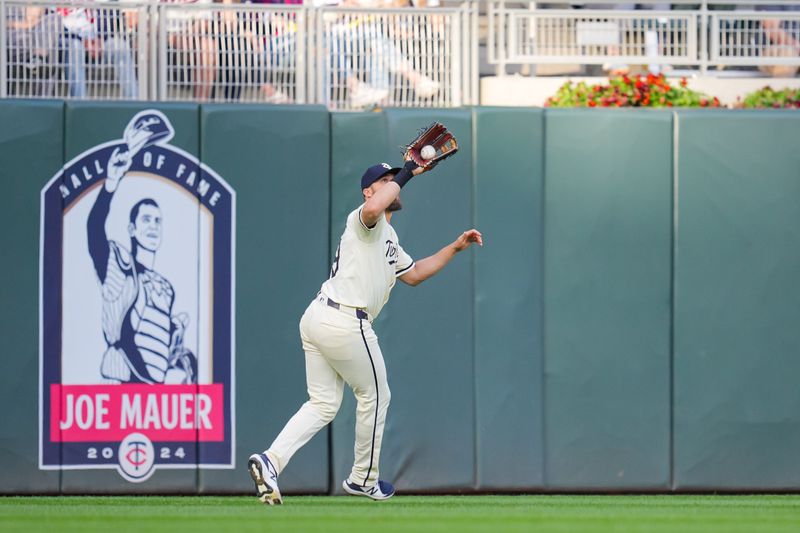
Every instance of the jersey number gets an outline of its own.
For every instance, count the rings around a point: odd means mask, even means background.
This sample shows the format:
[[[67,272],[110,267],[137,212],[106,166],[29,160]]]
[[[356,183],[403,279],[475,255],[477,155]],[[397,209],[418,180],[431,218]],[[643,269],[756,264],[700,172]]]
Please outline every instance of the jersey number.
[[[333,262],[331,267],[330,274],[329,278],[333,278],[338,272],[339,266],[340,253],[340,249],[341,245],[340,244],[337,248]]]

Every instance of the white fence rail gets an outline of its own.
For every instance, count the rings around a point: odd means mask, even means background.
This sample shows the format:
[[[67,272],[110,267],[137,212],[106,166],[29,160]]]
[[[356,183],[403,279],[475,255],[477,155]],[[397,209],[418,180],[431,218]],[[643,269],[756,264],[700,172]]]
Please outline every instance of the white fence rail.
[[[459,11],[443,12],[439,10],[377,10],[332,9],[320,11],[316,19],[315,35],[317,39],[316,48],[325,52],[317,63],[317,100],[337,109],[354,109],[373,104],[394,106],[437,107],[462,105],[469,90],[469,79],[461,73],[468,63],[467,48],[462,48],[461,37],[463,31],[469,31],[468,22]]]
[[[792,12],[761,12],[713,13],[710,18],[711,46],[709,62],[728,65],[800,65],[800,11]]]
[[[305,44],[307,33],[307,10],[297,7],[236,5],[197,5],[165,4],[154,9],[158,32],[158,45],[157,98],[161,100],[242,101],[278,103],[307,103],[306,83],[307,75]]]
[[[65,1],[42,4],[32,1],[22,2],[0,1],[0,29],[2,40],[0,96],[87,98],[111,99],[115,98],[136,99],[146,95],[150,61],[148,50],[148,6],[144,3],[128,3],[121,5],[77,3]]]
[[[532,13],[519,10],[504,13],[507,38],[504,59],[510,63],[601,63],[611,61],[644,61],[657,54],[680,64],[699,64],[697,50],[697,21],[695,16],[671,12],[639,12],[622,13],[618,11],[588,10],[575,11],[539,10]]]
[[[370,9],[263,4],[180,4],[150,0],[99,2],[84,0],[0,0],[0,97],[230,101],[278,103],[321,103],[338,110],[353,110],[379,106],[448,107],[478,103],[478,45],[485,35],[488,62],[502,75],[507,64],[572,64],[639,63],[680,65],[705,70],[711,66],[800,66],[800,11],[759,11],[752,6],[800,7],[800,1],[747,2],[732,0],[722,3],[704,1],[642,2],[658,10],[632,10],[629,4],[582,0],[583,9],[543,7],[541,2],[502,0],[469,0],[436,8]],[[479,25],[479,13],[487,18]]]
[[[553,9],[541,2],[524,2],[508,0],[493,0],[488,3],[487,15],[488,25],[487,44],[489,64],[498,65],[498,74],[504,74],[506,64],[564,64],[599,65],[611,63],[662,64],[695,66],[704,71],[710,66],[737,66],[800,65],[800,12],[782,9],[800,9],[800,3],[781,0],[750,2],[739,0],[717,2],[681,0],[670,2],[638,2],[658,10],[633,10],[630,2],[618,3],[619,9],[609,9],[611,3],[588,0],[581,2],[583,9]]]
[[[477,103],[477,41],[469,39],[477,27],[477,4],[469,0],[455,7],[428,9],[383,9],[319,8],[297,5],[211,4],[179,4],[140,0],[97,3],[89,1],[0,0],[0,96],[132,100],[136,99],[263,102],[268,103],[324,103],[333,109],[354,110],[377,106],[449,107]]]

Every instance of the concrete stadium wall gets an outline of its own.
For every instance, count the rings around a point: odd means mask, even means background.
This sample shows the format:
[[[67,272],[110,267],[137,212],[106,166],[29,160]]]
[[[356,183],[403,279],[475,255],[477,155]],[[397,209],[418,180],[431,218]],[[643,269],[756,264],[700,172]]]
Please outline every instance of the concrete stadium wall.
[[[305,398],[304,365],[297,320],[325,278],[347,213],[361,203],[358,179],[365,166],[381,161],[400,162],[399,147],[423,125],[439,119],[460,139],[461,153],[403,189],[404,210],[393,221],[405,249],[417,259],[431,254],[473,225],[484,233],[485,247],[458,256],[439,276],[414,289],[400,284],[376,323],[393,392],[382,452],[381,476],[408,492],[549,491],[800,490],[800,474],[794,452],[800,445],[800,398],[794,383],[798,370],[800,303],[800,170],[800,116],[777,112],[676,112],[511,109],[399,110],[360,114],[330,113],[322,107],[0,101],[0,180],[11,195],[2,213],[4,262],[0,330],[4,341],[0,399],[7,408],[0,434],[0,493],[241,493],[252,489],[245,467],[248,454],[265,448]],[[158,469],[146,482],[129,483],[113,469],[39,470],[39,331],[40,190],[75,155],[117,138],[133,115],[144,109],[161,110],[176,130],[170,143],[218,174],[236,191],[235,274],[235,468]],[[354,400],[348,392],[337,419],[299,452],[280,479],[286,493],[336,493],[352,462]],[[205,448],[199,435],[195,454],[201,464]]]

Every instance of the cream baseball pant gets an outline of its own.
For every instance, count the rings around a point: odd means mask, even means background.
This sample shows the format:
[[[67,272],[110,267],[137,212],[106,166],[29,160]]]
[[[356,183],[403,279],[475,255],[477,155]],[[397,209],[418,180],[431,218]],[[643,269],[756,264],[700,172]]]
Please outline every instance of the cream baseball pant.
[[[369,320],[357,317],[355,308],[340,306],[339,310],[328,305],[328,298],[320,294],[307,308],[300,322],[300,332],[305,355],[307,386],[309,399],[288,422],[266,453],[280,474],[296,451],[304,445],[321,429],[334,419],[341,404],[345,382],[353,390],[357,403],[354,454],[355,458],[349,481],[367,487],[374,485],[378,479],[378,469],[385,419],[390,398],[384,361],[376,336]]]

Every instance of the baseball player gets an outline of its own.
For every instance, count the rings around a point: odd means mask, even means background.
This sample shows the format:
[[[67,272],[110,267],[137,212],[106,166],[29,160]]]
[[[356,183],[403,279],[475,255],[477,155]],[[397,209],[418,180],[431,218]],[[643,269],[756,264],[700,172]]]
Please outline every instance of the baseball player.
[[[354,455],[355,459],[351,473],[341,484],[347,493],[384,501],[395,493],[392,484],[379,479],[379,462],[384,425],[390,394],[383,356],[372,323],[388,300],[397,278],[413,287],[436,274],[459,253],[475,243],[482,245],[481,232],[471,228],[435,254],[415,262],[400,246],[396,232],[390,224],[393,213],[401,209],[400,191],[414,176],[431,169],[420,167],[406,155],[407,163],[401,168],[393,168],[385,163],[369,167],[360,179],[364,203],[349,214],[330,272],[330,276],[306,310],[300,322],[300,331],[305,357],[309,399],[288,422],[267,451],[249,456],[248,468],[260,500],[269,505],[282,503],[277,479],[297,450],[334,418],[340,406],[345,382],[352,390],[357,401]]]

